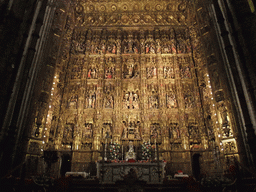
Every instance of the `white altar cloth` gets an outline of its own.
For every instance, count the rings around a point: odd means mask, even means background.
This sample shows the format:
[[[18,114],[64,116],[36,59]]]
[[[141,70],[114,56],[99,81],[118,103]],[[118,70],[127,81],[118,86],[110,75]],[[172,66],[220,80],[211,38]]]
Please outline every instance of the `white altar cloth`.
[[[66,172],[65,176],[72,176],[76,177],[83,176],[81,177],[85,178],[90,175],[88,174],[90,173],[82,172]]]
[[[174,178],[180,178],[189,177],[189,175],[185,174],[176,174],[175,173]]]
[[[139,180],[141,180],[145,181],[150,184],[158,184],[163,182],[164,174],[164,170],[165,164],[164,162],[154,163],[141,163],[137,162],[131,163],[126,162],[122,163],[104,163],[104,166],[103,164],[98,162],[97,165],[97,176],[103,184],[104,183],[114,183],[119,180],[123,180],[123,176],[127,175],[132,167],[135,171]],[[103,175],[100,174],[102,173]]]

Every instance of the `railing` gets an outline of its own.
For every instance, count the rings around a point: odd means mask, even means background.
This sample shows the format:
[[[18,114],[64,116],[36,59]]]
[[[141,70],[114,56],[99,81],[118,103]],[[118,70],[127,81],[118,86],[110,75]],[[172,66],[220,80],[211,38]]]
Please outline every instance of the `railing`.
[[[234,181],[230,184],[226,185],[224,185],[223,192],[227,191],[228,190],[236,190],[241,191],[238,189],[245,190],[246,190],[246,183],[243,181],[242,180],[247,178],[245,174],[246,172],[250,174],[251,174],[252,178],[251,179],[255,181],[247,184],[252,184],[256,183],[256,175],[255,170],[251,169],[250,169],[246,166],[241,163],[234,158],[235,167],[237,172],[234,174],[236,174],[235,177],[236,177]],[[250,189],[253,191],[256,191],[256,186],[255,184],[254,189]],[[238,169],[241,168],[240,170]]]
[[[9,176],[15,171],[26,163],[27,160],[25,160],[25,161],[21,163],[11,170],[9,171],[8,172],[6,175],[1,178],[1,180],[8,177]]]
[[[255,172],[256,170],[254,170],[250,169],[236,160],[235,161],[237,164],[238,165],[244,170],[245,170],[251,174],[254,178],[255,180],[256,178],[256,173]]]

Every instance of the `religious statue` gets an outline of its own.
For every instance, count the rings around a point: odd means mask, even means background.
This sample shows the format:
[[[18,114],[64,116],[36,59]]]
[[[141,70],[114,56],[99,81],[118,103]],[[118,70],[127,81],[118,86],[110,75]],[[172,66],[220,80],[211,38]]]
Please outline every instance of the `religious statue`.
[[[175,139],[179,139],[181,134],[179,128],[180,127],[176,124],[171,124],[170,127],[170,138]]]
[[[166,43],[164,43],[164,45],[162,47],[162,53],[165,54],[171,53],[171,51],[169,47],[169,46],[171,46]]]
[[[139,130],[138,126],[136,129],[135,127],[135,134],[134,132],[135,138],[136,139],[141,139],[139,131]]]
[[[126,139],[128,136],[128,130],[126,126],[125,126],[123,130],[123,137],[121,138]]]
[[[170,93],[166,95],[166,100],[167,108],[177,108],[177,101],[176,96],[174,92],[170,92]]]
[[[101,54],[104,54],[106,50],[106,48],[105,43],[101,43]]]
[[[186,93],[184,97],[185,104],[185,108],[192,108],[194,105],[194,97],[190,94],[192,93]]]
[[[135,109],[139,109],[139,98],[137,93],[134,93],[133,96],[133,108]]]
[[[63,135],[63,141],[64,143],[68,143],[72,141],[73,137],[74,125],[72,124],[66,124],[64,128]]]
[[[157,53],[161,53],[161,47],[160,42],[158,42],[157,47]]]
[[[192,123],[188,126],[188,130],[190,138],[196,139],[199,138],[199,130],[197,126],[193,123]]]
[[[155,46],[154,43],[146,43],[145,50],[146,54],[155,54],[156,52]]]
[[[115,72],[115,68],[113,67],[107,67],[105,70],[105,79],[110,79],[114,78]]]
[[[111,129],[111,125],[112,127],[111,123],[104,123],[103,126],[104,127],[103,130],[102,135],[104,139],[107,139],[111,137],[112,136]]]
[[[123,108],[126,109],[139,109],[139,97],[137,93],[135,92],[136,93],[132,92],[127,92],[124,94],[123,101]]]
[[[71,108],[76,109],[77,108],[78,96],[79,95],[72,95],[68,101],[68,108],[70,108],[73,109]]]
[[[112,54],[116,54],[117,48],[115,44],[113,44],[112,50]]]
[[[219,106],[222,121],[222,124],[228,124],[228,115],[227,110],[224,104],[222,104],[221,106],[220,104],[220,108]]]
[[[152,139],[156,139],[161,135],[160,130],[160,125],[157,123],[153,123],[155,124],[151,124],[150,127],[150,134]]]
[[[114,107],[114,103],[113,96],[112,95],[108,95],[107,97],[106,95],[105,102],[105,108],[113,108]]]
[[[88,138],[92,138],[92,124],[90,123],[85,123],[85,127],[83,131],[82,129],[82,138],[84,139]]]
[[[87,108],[95,108],[96,98],[96,94],[95,93],[91,93],[91,95],[90,93],[87,99]]]
[[[128,63],[130,64],[124,65],[123,77],[127,79],[132,78],[137,78],[139,74],[138,67],[137,65],[133,63]]]
[[[157,70],[156,66],[152,66],[154,67],[149,67],[146,69],[147,75],[148,80],[150,78],[156,78],[157,76]]]
[[[137,54],[139,53],[138,49],[136,45],[134,45],[133,47],[133,51],[136,55]]]
[[[95,68],[89,68],[87,77],[89,78],[87,79],[97,79],[98,78],[97,73],[97,69]]]
[[[181,77],[184,79],[190,79],[192,76],[190,71],[190,67],[188,66],[186,66],[182,68],[181,71]]]
[[[146,43],[145,50],[146,54],[149,53],[150,48],[148,43],[147,45]]]
[[[123,108],[125,109],[129,109],[129,105],[130,107],[129,102],[129,94],[127,91],[124,95],[123,102]]]
[[[159,106],[158,96],[157,95],[153,95],[149,97],[149,109],[157,109]]]
[[[184,42],[185,41],[179,40],[177,44],[177,47],[178,53],[186,53],[186,46]]]
[[[174,79],[175,77],[175,75],[173,67],[164,67],[164,77],[165,79],[169,78]]]
[[[150,52],[151,54],[155,54],[156,53],[155,49],[155,45],[152,43],[151,42],[150,48]]]
[[[129,159],[134,159],[135,161],[136,157],[136,153],[134,152],[134,148],[133,143],[131,140],[129,143],[129,148],[128,152],[126,152],[125,158],[127,162]]]
[[[169,47],[170,47],[170,52],[173,54],[177,53],[177,50],[175,40],[171,41],[171,43]]]
[[[122,45],[123,49],[123,53],[125,54],[129,52],[128,43],[125,39],[123,42],[123,47]]]

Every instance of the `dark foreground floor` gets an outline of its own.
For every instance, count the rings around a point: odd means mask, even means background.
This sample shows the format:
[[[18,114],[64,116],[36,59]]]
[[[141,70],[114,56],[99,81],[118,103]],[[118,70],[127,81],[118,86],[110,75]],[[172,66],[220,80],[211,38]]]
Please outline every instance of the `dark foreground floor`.
[[[64,177],[56,179],[51,179],[44,182],[44,184],[37,183],[32,179],[27,179],[23,181],[12,178],[10,178],[1,181],[0,186],[0,192],[13,192],[11,191],[19,192],[81,192],[205,192],[227,192],[240,191],[253,192],[255,185],[251,186],[245,185],[238,186],[237,183],[230,185],[203,186],[199,182],[195,181],[192,177],[179,180],[166,180],[161,184],[148,184],[144,181],[140,181],[136,179],[130,179],[118,181],[114,184],[100,184],[99,180],[95,179],[74,178],[70,177]]]

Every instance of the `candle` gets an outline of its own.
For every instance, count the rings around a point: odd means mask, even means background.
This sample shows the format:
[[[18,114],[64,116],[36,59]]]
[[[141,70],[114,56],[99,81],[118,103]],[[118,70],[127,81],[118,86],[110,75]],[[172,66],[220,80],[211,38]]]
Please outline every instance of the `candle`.
[[[122,146],[122,161],[123,159],[123,144]]]
[[[156,139],[155,140],[155,159],[157,159],[157,152]]]

